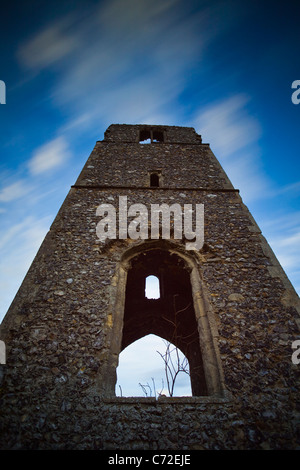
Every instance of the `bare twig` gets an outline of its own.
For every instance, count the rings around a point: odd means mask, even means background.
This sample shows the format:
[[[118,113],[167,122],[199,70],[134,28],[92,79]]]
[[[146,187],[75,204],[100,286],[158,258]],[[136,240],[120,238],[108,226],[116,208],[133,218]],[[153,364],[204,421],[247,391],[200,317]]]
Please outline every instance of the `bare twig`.
[[[152,390],[149,384],[148,383],[144,385],[140,383],[139,384],[143,391],[146,397],[148,396],[148,394],[146,390],[146,388],[149,388],[149,395],[151,398],[152,394]]]
[[[175,346],[171,350],[172,343],[178,344],[179,335],[178,334],[179,321],[178,320],[178,315],[187,310],[191,306],[191,302],[185,307],[179,310],[176,310],[176,298],[178,294],[173,295],[174,321],[164,317],[164,320],[172,324],[174,331],[172,336],[171,341],[165,341],[166,349],[164,354],[157,351],[163,360],[165,368],[165,373],[169,395],[173,396],[176,378],[181,371],[189,375],[190,375],[188,361],[186,357],[181,360],[179,349]],[[188,335],[185,337],[180,336],[181,341],[185,341],[188,345],[189,344],[186,340],[193,335]]]
[[[186,347],[193,341],[188,341],[194,334],[194,333],[184,336],[178,334],[180,323],[178,316],[192,306],[190,302],[186,307],[176,311],[176,298],[179,294],[174,294],[173,299],[174,319],[163,317],[164,320],[173,326],[173,333],[171,336],[171,341],[164,340],[165,346],[165,353],[157,352],[161,357],[164,363],[165,376],[167,384],[168,392],[171,398],[174,393],[175,382],[180,372],[190,375],[188,359],[184,356],[181,358],[180,351],[176,344],[182,344]],[[144,385],[139,383],[146,397],[150,392],[150,396],[152,396],[152,390],[149,384]],[[154,396],[161,396],[164,387],[164,383],[162,379],[162,388],[160,392],[156,392],[155,382],[152,377],[153,391],[154,389]],[[147,391],[147,387],[149,391]]]

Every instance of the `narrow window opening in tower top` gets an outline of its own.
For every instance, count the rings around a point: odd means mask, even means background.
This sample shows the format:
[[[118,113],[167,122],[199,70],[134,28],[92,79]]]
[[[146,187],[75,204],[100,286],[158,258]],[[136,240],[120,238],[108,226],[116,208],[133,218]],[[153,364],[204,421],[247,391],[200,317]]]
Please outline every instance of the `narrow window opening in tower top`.
[[[148,130],[141,130],[140,133],[139,142],[143,144],[150,143],[151,143],[151,132]]]
[[[153,275],[149,275],[151,276],[147,276],[145,286],[145,294],[146,298],[151,299],[159,299],[160,297],[160,288],[159,281],[158,277],[157,277]]]
[[[163,133],[160,131],[153,131],[153,142],[163,142]]]
[[[150,129],[151,130],[145,129],[144,129],[140,131],[139,140],[140,143],[142,144],[162,142],[164,141],[164,136],[162,131],[158,130],[154,130]]]

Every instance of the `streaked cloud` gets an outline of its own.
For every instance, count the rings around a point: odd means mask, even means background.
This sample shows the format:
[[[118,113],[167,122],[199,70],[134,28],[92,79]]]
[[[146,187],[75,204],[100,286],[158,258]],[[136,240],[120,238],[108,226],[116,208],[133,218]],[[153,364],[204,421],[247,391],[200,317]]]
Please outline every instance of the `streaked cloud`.
[[[259,142],[261,134],[261,129],[259,124],[254,117],[249,114],[248,107],[250,102],[250,98],[242,94],[237,94],[216,102],[198,111],[192,123],[202,137],[204,142],[209,142],[212,150],[220,161],[229,178],[235,187],[241,190],[241,195],[248,202],[265,195],[270,191],[270,181],[262,169],[261,160],[261,152]]]
[[[5,203],[7,203],[18,199],[26,195],[31,191],[31,188],[25,181],[19,180],[7,185],[0,190],[0,202]]]
[[[300,292],[300,253],[299,249],[300,241],[300,212],[295,210],[296,211],[283,212],[283,207],[279,201],[278,208],[277,208],[275,203],[271,214],[266,214],[265,212],[260,216],[261,218],[260,223],[263,234],[264,235],[286,273],[292,280],[293,285],[297,292]],[[278,200],[280,201],[280,192]]]
[[[32,158],[28,163],[29,169],[32,175],[37,175],[41,174],[58,167],[64,164],[68,160],[70,156],[70,152],[66,141],[64,137],[58,137],[38,148],[34,153]]]
[[[253,117],[248,114],[247,107],[250,99],[244,95],[238,94],[214,103],[203,110],[197,119],[198,125],[206,141],[212,142],[216,152],[224,158],[229,156],[253,143],[257,143],[261,133],[260,125]]]
[[[69,27],[73,21],[72,15],[69,15],[63,19],[60,19],[39,32],[25,44],[20,47],[18,51],[18,58],[22,64],[29,68],[37,69],[38,70],[51,65],[63,59],[75,49],[78,45],[76,35],[70,33]]]
[[[30,215],[10,226],[7,230],[0,233],[0,289],[1,293],[0,302],[0,320],[1,322],[12,300],[23,280],[30,265],[48,230],[51,221],[49,217],[38,219]]]
[[[282,232],[276,236],[269,238],[269,242],[278,260],[288,276],[292,282],[293,286],[298,294],[300,291],[300,272],[299,263],[300,259],[299,252],[300,232],[294,234],[290,236]]]
[[[219,29],[205,27],[212,13],[209,8],[198,8],[191,15],[187,5],[186,10],[181,8],[181,3],[177,0],[162,1],[112,0],[102,2],[85,11],[84,17],[75,12],[62,19],[57,19],[22,45],[17,53],[20,64],[33,71],[47,69],[56,72],[56,80],[49,96],[55,106],[68,110],[70,117],[70,124],[66,123],[64,129],[80,128],[82,124],[101,122],[146,122],[154,116],[161,116],[174,124],[174,113],[173,102],[177,100],[189,82],[191,73],[199,64],[207,44],[225,28],[219,20]]]

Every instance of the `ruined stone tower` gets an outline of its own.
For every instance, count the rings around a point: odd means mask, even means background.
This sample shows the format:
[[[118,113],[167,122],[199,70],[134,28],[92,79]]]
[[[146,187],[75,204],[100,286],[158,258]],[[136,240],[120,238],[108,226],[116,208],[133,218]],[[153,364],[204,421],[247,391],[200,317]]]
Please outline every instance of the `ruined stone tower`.
[[[79,177],[67,196],[1,325],[0,338],[6,345],[6,365],[2,365],[2,375],[0,409],[1,449],[295,449],[299,444],[299,366],[292,361],[292,343],[299,338],[299,298],[249,212],[209,147],[192,128],[168,126],[130,125],[111,125],[105,132],[104,140],[97,142]],[[148,333],[153,333],[173,342],[183,351],[189,361],[193,396],[175,398],[115,397],[116,370],[119,354],[125,347]],[[204,241],[199,248],[186,249],[191,237],[185,232],[178,236],[175,220],[171,221],[169,237],[151,233],[153,219],[144,220],[143,240],[129,224],[135,220],[128,208],[146,207],[149,211],[154,204],[181,207],[204,208]],[[99,239],[99,222],[105,220],[103,209],[115,208],[115,232],[104,240]],[[156,301],[145,298],[145,279],[150,274],[157,275],[162,295]],[[120,216],[119,202],[126,203],[127,226]],[[145,237],[145,223],[149,230]]]

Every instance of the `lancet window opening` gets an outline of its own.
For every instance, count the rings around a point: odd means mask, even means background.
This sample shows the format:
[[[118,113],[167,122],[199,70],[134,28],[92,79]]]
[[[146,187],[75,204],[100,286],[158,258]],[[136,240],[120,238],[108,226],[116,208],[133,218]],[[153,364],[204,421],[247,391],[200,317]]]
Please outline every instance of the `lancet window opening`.
[[[153,250],[141,254],[132,261],[132,267],[128,272],[127,279],[121,350],[140,338],[148,334],[154,334],[165,339],[180,349],[189,361],[192,392],[196,395],[207,395],[207,391],[198,331],[193,302],[189,273],[185,268],[182,260],[176,256],[162,250]],[[162,287],[158,298],[154,301],[146,296],[144,291],[145,281],[150,274],[155,276]]]
[[[172,242],[157,241],[130,248],[123,255],[118,271],[115,301],[112,305],[113,313],[113,324],[111,335],[109,353],[105,378],[100,386],[107,396],[115,396],[115,390],[117,379],[116,371],[118,364],[117,358],[126,347],[143,337],[150,334],[156,335],[175,345],[182,352],[189,362],[189,366],[192,394],[196,397],[213,395],[218,396],[223,396],[224,384],[219,353],[214,339],[217,334],[214,321],[209,320],[210,310],[209,299],[203,292],[197,264],[193,256],[187,253],[183,254],[174,250]],[[145,280],[150,275],[154,275],[159,279],[160,289],[160,297],[156,299],[148,299],[145,294]]]

